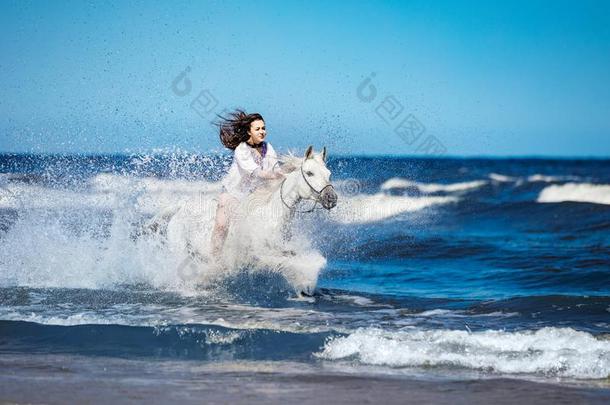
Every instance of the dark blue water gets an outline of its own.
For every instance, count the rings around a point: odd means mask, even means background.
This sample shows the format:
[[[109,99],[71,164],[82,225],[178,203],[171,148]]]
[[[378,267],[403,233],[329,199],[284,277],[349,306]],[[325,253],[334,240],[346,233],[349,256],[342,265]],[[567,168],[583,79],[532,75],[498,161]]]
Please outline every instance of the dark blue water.
[[[276,271],[243,271],[212,286],[188,289],[174,283],[165,257],[155,257],[155,249],[135,245],[132,230],[174,198],[201,194],[214,201],[214,182],[221,178],[229,162],[225,157],[175,154],[164,156],[68,156],[0,155],[0,353],[55,353],[149,359],[168,358],[209,361],[262,360],[375,365],[395,369],[426,367],[472,369],[501,374],[524,374],[592,379],[606,378],[610,372],[610,160],[482,159],[436,159],[333,157],[328,164],[340,199],[335,212],[317,212],[299,217],[314,246],[327,260],[313,297],[299,300],[288,282]]]

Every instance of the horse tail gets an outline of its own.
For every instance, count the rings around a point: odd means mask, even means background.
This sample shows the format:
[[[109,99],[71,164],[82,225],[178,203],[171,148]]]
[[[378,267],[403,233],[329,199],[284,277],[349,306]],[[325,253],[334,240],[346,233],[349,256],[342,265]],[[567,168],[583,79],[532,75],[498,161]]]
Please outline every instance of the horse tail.
[[[167,207],[158,213],[148,221],[143,224],[140,229],[138,233],[140,235],[160,235],[165,237],[167,234],[167,228],[169,223],[176,214],[182,209],[182,205],[178,204],[179,205],[175,205]]]

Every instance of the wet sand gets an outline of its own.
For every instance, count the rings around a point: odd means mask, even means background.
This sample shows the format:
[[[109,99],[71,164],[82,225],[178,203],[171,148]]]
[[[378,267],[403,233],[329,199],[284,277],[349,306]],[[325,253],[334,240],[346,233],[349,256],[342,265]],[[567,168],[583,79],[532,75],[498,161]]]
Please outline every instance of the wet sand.
[[[259,403],[272,404],[287,403],[316,404],[322,403],[345,404],[418,404],[425,403],[448,404],[581,404],[610,404],[610,388],[607,382],[601,383],[599,387],[543,383],[503,378],[456,380],[423,379],[402,376],[358,375],[340,372],[306,364],[292,363],[207,363],[183,361],[149,361],[85,356],[2,354],[0,358],[0,403],[58,404],[63,403],[95,404],[118,403],[199,403],[214,404]]]

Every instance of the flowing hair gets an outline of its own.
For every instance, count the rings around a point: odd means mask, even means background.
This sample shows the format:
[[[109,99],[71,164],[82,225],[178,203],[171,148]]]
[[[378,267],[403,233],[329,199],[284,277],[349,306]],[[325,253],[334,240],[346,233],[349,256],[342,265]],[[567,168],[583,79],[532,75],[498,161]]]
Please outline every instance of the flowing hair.
[[[248,132],[253,121],[260,120],[264,121],[263,117],[258,113],[253,113],[249,114],[240,109],[236,109],[236,110],[228,114],[228,116],[218,116],[220,121],[216,124],[219,128],[219,134],[222,144],[227,148],[233,150],[242,142],[248,141],[249,137]]]

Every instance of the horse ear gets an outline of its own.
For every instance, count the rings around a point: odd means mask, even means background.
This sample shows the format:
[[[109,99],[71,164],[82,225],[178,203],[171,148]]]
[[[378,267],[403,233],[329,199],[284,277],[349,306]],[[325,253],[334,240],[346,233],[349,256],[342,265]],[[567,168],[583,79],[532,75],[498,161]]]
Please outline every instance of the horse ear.
[[[326,146],[324,146],[322,152],[322,158],[324,162],[326,162],[327,154]]]
[[[305,159],[308,159],[312,157],[313,155],[313,147],[311,144],[307,149],[305,153]]]

